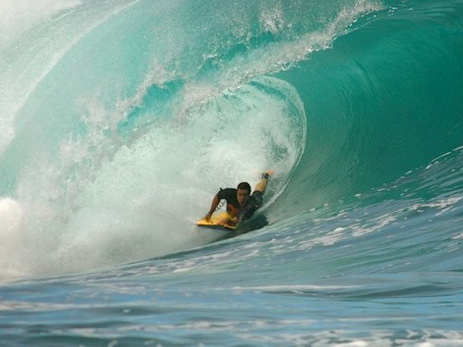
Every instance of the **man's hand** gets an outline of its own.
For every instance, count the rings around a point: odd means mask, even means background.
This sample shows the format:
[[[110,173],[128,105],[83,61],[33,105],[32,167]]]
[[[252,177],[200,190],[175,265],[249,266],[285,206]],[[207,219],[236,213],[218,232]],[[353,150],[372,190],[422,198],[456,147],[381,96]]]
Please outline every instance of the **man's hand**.
[[[228,224],[229,220],[229,219],[230,218],[226,217],[222,219],[217,222],[217,225],[223,226]]]
[[[238,218],[236,217],[235,217],[228,216],[224,218],[217,222],[218,225],[223,226],[227,225],[231,226],[235,226],[238,222]]]
[[[204,219],[209,222],[211,218],[212,214],[213,213],[209,212],[205,215]]]

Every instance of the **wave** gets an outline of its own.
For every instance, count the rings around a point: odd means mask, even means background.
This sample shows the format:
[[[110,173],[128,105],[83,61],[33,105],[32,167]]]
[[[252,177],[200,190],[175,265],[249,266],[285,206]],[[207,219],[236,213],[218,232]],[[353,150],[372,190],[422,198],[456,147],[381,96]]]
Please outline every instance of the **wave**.
[[[31,26],[22,26],[31,17],[27,14],[8,24],[9,39],[0,43],[2,137],[0,141],[0,216],[2,235],[10,235],[1,247],[2,276],[74,271],[152,257],[192,248],[212,241],[214,237],[199,234],[191,223],[207,209],[211,197],[219,187],[232,186],[243,179],[256,182],[259,172],[272,167],[277,173],[269,191],[264,212],[273,225],[283,225],[317,207],[347,201],[355,207],[372,204],[369,199],[356,199],[362,193],[383,191],[411,170],[414,174],[444,153],[457,153],[463,137],[462,128],[462,2],[331,1],[322,3],[302,1],[231,2],[169,1],[57,1],[38,2]],[[6,13],[21,13],[22,3],[10,4]],[[384,199],[384,195],[375,192],[373,201]],[[417,187],[414,194],[424,194],[424,189]]]

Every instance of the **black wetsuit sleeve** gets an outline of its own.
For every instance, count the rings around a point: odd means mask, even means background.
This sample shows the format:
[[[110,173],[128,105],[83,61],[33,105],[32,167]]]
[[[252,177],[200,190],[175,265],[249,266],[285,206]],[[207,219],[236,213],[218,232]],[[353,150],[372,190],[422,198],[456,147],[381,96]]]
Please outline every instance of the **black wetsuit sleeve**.
[[[219,191],[216,195],[219,199],[224,199],[224,191],[221,187]]]
[[[227,202],[227,211],[229,210],[230,206],[230,205],[235,207],[235,208],[239,210],[240,209],[240,205],[237,200],[236,193],[237,195],[237,190],[233,188],[228,188],[220,190],[217,194],[217,196],[220,200],[225,199]]]
[[[235,194],[236,196],[235,189],[231,188],[226,188],[224,189],[219,189],[221,190],[217,193],[217,197],[220,199],[226,199],[228,202]]]

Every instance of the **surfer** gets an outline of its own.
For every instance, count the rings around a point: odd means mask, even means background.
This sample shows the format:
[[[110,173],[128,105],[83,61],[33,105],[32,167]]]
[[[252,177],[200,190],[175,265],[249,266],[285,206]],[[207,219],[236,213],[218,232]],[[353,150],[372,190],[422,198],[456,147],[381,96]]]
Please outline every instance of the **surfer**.
[[[212,215],[215,211],[221,200],[225,199],[227,204],[226,208],[227,212],[227,217],[224,218],[217,223],[219,225],[236,225],[243,220],[249,219],[262,204],[263,198],[271,172],[264,172],[260,181],[256,185],[254,190],[251,195],[251,188],[248,182],[242,182],[238,184],[237,188],[231,188],[221,189],[214,197],[209,211],[204,218],[206,221],[210,221]]]

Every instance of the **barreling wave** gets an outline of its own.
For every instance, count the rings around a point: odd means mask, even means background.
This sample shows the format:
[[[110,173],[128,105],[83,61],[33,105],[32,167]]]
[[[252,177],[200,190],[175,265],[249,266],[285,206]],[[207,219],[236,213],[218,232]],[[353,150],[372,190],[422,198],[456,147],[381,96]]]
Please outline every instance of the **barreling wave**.
[[[216,189],[245,179],[254,182],[261,171],[273,167],[277,173],[268,193],[269,222],[282,221],[312,208],[391,183],[409,171],[428,165],[432,159],[460,147],[463,137],[462,1],[381,2],[377,1],[255,1],[207,1],[68,1],[57,7],[43,6],[30,29],[21,27],[21,17],[6,28],[11,38],[0,42],[2,137],[0,141],[0,218],[3,238],[0,263],[8,274],[36,273],[78,270],[166,254],[213,241],[195,231],[191,222],[203,213]]]

